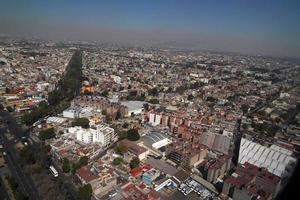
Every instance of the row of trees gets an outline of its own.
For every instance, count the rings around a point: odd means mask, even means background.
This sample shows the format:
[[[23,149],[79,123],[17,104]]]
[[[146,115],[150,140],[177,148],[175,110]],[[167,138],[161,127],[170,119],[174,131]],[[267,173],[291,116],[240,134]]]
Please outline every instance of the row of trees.
[[[51,154],[50,156],[51,147],[48,145],[43,144],[45,143],[39,143],[36,145],[34,150],[29,148],[23,148],[20,152],[20,163],[23,165],[31,164],[35,164],[43,168],[48,168],[48,166],[51,160]],[[35,169],[37,169],[36,167]]]
[[[25,200],[29,199],[26,195],[21,192],[22,190],[22,189],[19,184],[15,179],[10,176],[6,176],[5,178],[7,181],[9,185],[12,190],[14,196],[16,200]]]
[[[82,63],[82,54],[80,51],[76,51],[73,55],[67,67],[64,75],[57,85],[55,90],[54,90],[48,94],[48,100],[47,98],[48,103],[42,102],[35,108],[31,112],[26,114],[22,116],[22,121],[27,125],[31,125],[38,120],[43,117],[52,113],[57,112],[61,112],[68,107],[69,107],[70,103],[69,103],[74,97],[74,96],[78,94],[80,89],[82,78],[82,69],[81,71]]]

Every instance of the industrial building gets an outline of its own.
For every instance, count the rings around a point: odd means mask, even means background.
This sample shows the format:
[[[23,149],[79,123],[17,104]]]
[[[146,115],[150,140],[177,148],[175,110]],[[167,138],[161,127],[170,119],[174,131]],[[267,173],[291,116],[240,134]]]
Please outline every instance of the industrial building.
[[[155,132],[146,135],[141,138],[145,145],[151,148],[158,149],[167,145],[173,142],[164,134]]]
[[[284,148],[280,147],[276,145],[272,145],[271,147],[266,147],[257,143],[251,141],[244,138],[242,138],[239,153],[239,157],[238,161],[241,165],[247,162],[256,166],[266,168],[270,172],[280,177],[283,177],[287,175],[292,171],[293,167],[296,163],[297,160],[291,156],[293,152]]]

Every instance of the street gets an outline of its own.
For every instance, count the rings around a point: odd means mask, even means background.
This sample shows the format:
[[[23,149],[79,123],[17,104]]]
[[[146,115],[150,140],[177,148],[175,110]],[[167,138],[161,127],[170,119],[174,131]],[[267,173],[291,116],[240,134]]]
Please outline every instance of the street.
[[[36,199],[40,199],[38,192],[32,180],[29,176],[25,174],[20,165],[18,162],[17,153],[14,148],[14,141],[9,141],[4,134],[10,131],[11,134],[19,141],[21,141],[24,136],[24,132],[17,124],[12,116],[4,111],[0,110],[0,115],[4,121],[5,119],[7,123],[7,127],[4,127],[0,129],[0,139],[3,143],[3,149],[6,153],[5,159],[12,174],[15,179],[19,182],[23,189],[23,191],[29,198],[34,200]]]

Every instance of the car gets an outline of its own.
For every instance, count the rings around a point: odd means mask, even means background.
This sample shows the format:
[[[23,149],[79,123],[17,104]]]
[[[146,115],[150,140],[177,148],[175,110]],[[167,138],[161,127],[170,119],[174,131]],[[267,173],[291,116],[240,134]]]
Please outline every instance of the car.
[[[3,154],[5,156],[8,154],[4,151]]]
[[[25,144],[23,145],[28,146],[28,143],[26,142],[23,143]]]

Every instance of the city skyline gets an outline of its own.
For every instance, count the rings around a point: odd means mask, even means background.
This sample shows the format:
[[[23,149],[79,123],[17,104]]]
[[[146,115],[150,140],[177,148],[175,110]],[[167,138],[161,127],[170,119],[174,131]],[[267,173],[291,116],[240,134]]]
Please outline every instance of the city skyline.
[[[218,51],[229,51],[247,54],[257,54],[290,57],[300,57],[300,43],[298,39],[300,32],[298,19],[300,15],[297,9],[299,3],[295,1],[233,1],[220,2],[200,1],[171,1],[173,3],[157,1],[136,1],[124,2],[120,1],[108,2],[91,1],[87,3],[79,1],[62,1],[41,2],[33,0],[24,2],[11,1],[2,3],[0,16],[1,34],[8,34],[14,36],[39,37],[46,39],[65,40],[77,40],[118,43],[124,45],[138,45],[169,46]]]

